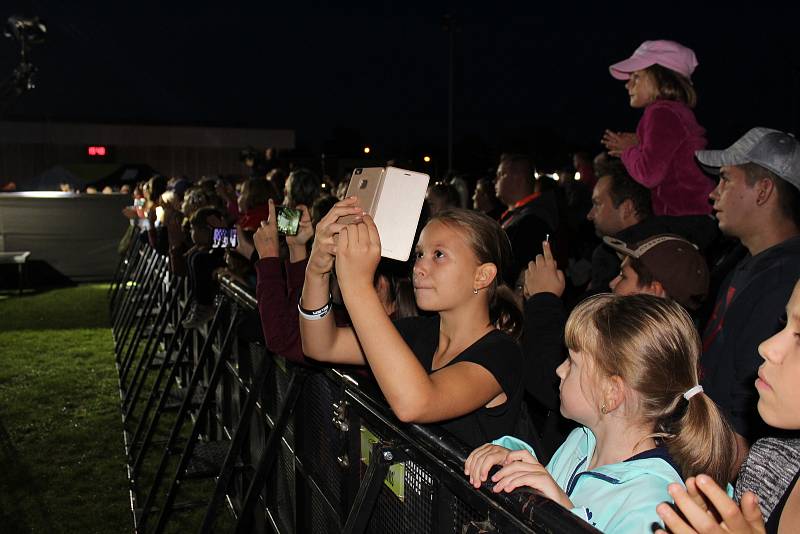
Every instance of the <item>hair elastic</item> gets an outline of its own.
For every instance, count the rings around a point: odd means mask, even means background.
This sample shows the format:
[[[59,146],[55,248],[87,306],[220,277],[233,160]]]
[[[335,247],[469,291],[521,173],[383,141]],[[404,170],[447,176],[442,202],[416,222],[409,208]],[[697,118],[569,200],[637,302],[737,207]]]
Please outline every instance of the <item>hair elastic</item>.
[[[687,401],[691,399],[695,395],[704,391],[702,386],[701,385],[697,385],[687,390],[683,395],[683,396]]]

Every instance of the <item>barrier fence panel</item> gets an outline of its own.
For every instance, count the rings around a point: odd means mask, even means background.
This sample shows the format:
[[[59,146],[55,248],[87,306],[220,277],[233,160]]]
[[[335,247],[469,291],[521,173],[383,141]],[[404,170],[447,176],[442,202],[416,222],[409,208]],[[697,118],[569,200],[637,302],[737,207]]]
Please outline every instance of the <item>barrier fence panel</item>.
[[[217,311],[212,323],[186,331],[182,326],[191,300],[186,281],[170,274],[167,260],[134,243],[120,266],[110,302],[120,375],[120,393],[135,531],[140,532],[200,532],[353,533],[598,532],[567,510],[533,491],[518,490],[509,494],[494,494],[486,487],[475,491],[462,472],[468,449],[436,425],[403,424],[394,417],[367,372],[292,364],[264,347],[256,302],[251,292],[224,275],[218,279]]]

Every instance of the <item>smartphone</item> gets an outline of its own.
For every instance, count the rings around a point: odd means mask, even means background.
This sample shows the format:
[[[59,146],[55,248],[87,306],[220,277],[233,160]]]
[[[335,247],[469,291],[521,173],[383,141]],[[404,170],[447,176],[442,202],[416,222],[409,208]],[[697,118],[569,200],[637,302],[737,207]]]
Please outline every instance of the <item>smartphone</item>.
[[[382,257],[404,261],[409,257],[430,177],[426,174],[393,167],[386,168],[358,168],[353,171],[346,196],[356,196],[360,207],[373,218],[380,235]],[[338,223],[349,224],[354,221],[354,216],[340,217]]]
[[[285,235],[292,236],[297,234],[302,213],[300,210],[295,209],[282,206],[278,206],[276,213],[278,232]]]
[[[236,248],[238,245],[238,238],[236,228],[213,228],[213,235],[212,248]]]
[[[382,188],[386,173],[386,169],[382,168],[356,168],[353,173],[346,193],[346,197],[356,196],[358,201],[358,205],[367,213],[374,217],[377,202]],[[342,224],[349,224],[355,221],[355,216],[347,216],[339,218],[338,222]]]
[[[134,199],[133,207],[136,212],[138,218],[142,219],[146,218],[144,211],[145,199],[141,197]]]

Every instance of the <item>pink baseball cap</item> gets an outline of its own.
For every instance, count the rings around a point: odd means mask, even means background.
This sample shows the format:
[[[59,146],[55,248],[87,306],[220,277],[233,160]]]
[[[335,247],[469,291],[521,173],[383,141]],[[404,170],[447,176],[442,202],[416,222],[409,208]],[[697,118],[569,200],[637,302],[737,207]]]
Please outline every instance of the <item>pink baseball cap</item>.
[[[639,46],[630,58],[614,64],[609,67],[610,72],[613,77],[620,80],[628,80],[632,72],[657,64],[672,70],[685,77],[690,78],[698,64],[694,51],[674,41],[664,40],[656,40],[654,41],[646,41]]]

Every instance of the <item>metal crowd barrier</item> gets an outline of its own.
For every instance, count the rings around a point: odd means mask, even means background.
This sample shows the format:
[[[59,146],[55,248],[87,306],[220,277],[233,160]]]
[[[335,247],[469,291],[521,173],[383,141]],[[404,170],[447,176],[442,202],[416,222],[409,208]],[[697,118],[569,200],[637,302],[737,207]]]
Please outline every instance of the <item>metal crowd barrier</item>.
[[[598,532],[574,515],[536,492],[521,490],[508,494],[494,494],[486,487],[475,491],[462,472],[468,449],[436,425],[403,424],[394,417],[373,382],[360,371],[295,365],[265,349],[254,295],[229,278],[220,276],[216,315],[207,326],[186,331],[182,326],[191,298],[186,281],[170,274],[167,259],[154,253],[148,246],[135,241],[120,264],[109,298],[120,380],[120,394],[135,532],[415,533],[528,532]]]

